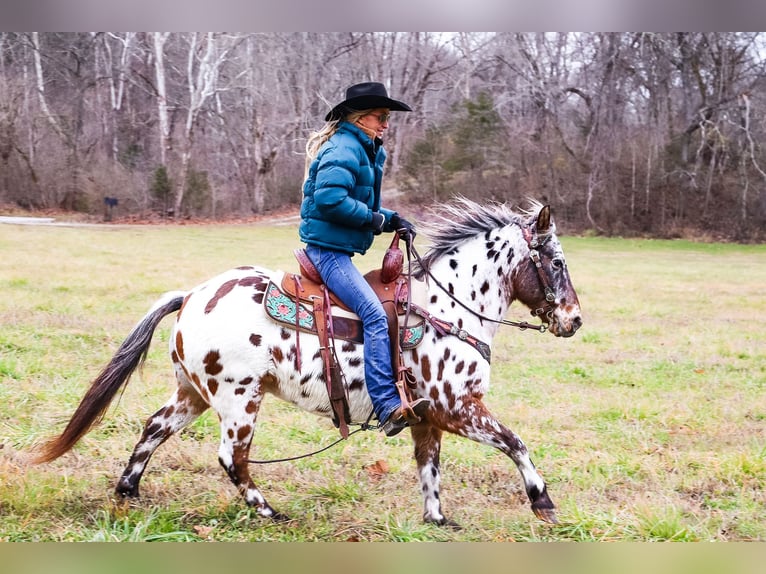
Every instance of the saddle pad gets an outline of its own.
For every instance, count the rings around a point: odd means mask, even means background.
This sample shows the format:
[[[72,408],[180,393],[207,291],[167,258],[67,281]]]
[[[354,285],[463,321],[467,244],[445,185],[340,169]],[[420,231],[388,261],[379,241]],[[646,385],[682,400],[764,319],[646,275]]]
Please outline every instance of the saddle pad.
[[[301,331],[317,334],[316,321],[312,307],[299,300],[296,306],[296,300],[280,288],[279,284],[273,280],[269,282],[263,304],[267,315],[275,321],[291,329],[298,327]],[[336,338],[357,343],[363,343],[363,326],[357,315],[346,313],[336,314],[336,307],[332,306],[333,330]],[[400,327],[400,339],[403,349],[411,349],[415,347],[423,340],[425,322],[422,318],[417,323],[406,326]]]

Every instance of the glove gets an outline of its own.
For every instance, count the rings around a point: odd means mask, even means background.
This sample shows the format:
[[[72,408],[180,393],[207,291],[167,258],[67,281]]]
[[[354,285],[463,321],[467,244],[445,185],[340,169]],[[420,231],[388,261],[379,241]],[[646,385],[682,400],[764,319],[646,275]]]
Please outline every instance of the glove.
[[[366,229],[372,231],[376,235],[381,234],[385,223],[385,219],[384,215],[378,212],[372,212],[372,221],[366,225]]]
[[[391,217],[389,223],[390,228],[399,233],[400,236],[405,239],[414,239],[416,235],[416,232],[413,224],[400,216],[395,212]]]

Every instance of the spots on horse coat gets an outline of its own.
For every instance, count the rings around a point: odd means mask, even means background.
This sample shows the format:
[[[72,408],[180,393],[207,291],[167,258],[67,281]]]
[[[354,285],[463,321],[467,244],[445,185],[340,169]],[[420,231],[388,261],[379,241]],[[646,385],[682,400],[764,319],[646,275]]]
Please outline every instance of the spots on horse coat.
[[[249,341],[252,345],[257,347],[261,345],[262,341],[262,336],[259,334],[252,333],[249,338]]]
[[[215,350],[210,350],[206,355],[203,360],[203,364],[205,365],[205,372],[210,375],[216,375],[220,373],[223,369],[223,365],[219,362],[220,358],[220,353]]]
[[[261,276],[257,275],[253,275],[238,280],[237,283],[239,286],[248,287],[256,287],[256,291],[265,291],[265,281]]]
[[[430,359],[427,355],[423,355],[421,362],[421,367],[423,378],[426,382],[430,381],[432,376],[431,373],[431,364]]]
[[[449,410],[453,410],[455,406],[456,402],[456,397],[453,392],[451,384],[449,382],[445,382],[443,387],[444,395],[447,400],[447,405]]]
[[[296,372],[300,370],[299,367],[299,362],[298,351],[297,347],[294,343],[290,348],[287,354],[287,360],[293,363],[293,367]]]
[[[210,392],[210,394],[214,396],[217,392],[219,384],[217,380],[214,378],[209,378],[207,382],[207,385]]]
[[[180,329],[176,334],[175,341],[175,349],[177,352],[179,359],[183,361],[185,358],[184,354],[184,350],[183,339]]]
[[[214,310],[220,300],[231,292],[236,286],[247,287],[253,287],[257,293],[253,297],[254,301],[260,305],[263,301],[264,293],[267,287],[267,277],[263,275],[257,274],[227,281],[220,285],[213,297],[208,302],[205,307],[205,313],[208,314]]]
[[[239,282],[239,279],[232,279],[224,283],[217,289],[215,294],[208,302],[205,307],[205,313],[208,314],[214,310],[220,300],[221,299],[235,288]]]

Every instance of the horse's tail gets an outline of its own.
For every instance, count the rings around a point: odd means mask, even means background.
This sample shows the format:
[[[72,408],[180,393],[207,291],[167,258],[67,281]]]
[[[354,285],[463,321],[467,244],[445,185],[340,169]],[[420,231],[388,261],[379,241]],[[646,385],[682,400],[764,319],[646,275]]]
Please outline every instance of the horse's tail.
[[[180,309],[186,293],[175,291],[163,295],[129,334],[110,361],[93,382],[81,401],[63,432],[58,436],[49,440],[37,448],[33,462],[38,463],[50,462],[68,451],[96,424],[100,421],[120,388],[126,385],[133,372],[144,362],[155,330],[164,317]]]

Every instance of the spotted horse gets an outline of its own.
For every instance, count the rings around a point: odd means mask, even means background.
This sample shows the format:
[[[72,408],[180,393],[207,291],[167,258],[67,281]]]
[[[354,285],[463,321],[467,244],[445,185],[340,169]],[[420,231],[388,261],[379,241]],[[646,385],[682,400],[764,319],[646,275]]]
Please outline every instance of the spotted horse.
[[[490,356],[494,337],[512,302],[518,300],[543,320],[542,328],[559,337],[571,337],[582,324],[581,313],[549,207],[534,202],[528,210],[517,212],[500,203],[482,205],[460,197],[436,209],[429,223],[422,225],[419,236],[430,240],[428,251],[410,266],[415,280],[424,282],[427,295],[421,313],[428,318],[421,344],[403,352],[403,366],[409,369],[415,383],[414,396],[430,398],[430,408],[419,423],[410,427],[424,502],[424,521],[453,526],[443,513],[440,501],[440,446],[444,431],[495,447],[510,457],[519,470],[534,513],[545,522],[556,522],[555,507],[523,441],[493,415],[483,401],[490,382]],[[263,516],[281,520],[287,518],[272,508],[251,477],[249,463],[250,449],[258,413],[265,395],[269,393],[323,418],[332,416],[317,337],[302,332],[298,345],[296,331],[269,318],[263,307],[267,288],[284,274],[252,265],[229,270],[186,292],[169,292],[162,296],[135,327],[87,391],[62,434],[38,447],[36,462],[49,462],[67,452],[104,414],[109,405],[145,357],[154,331],[164,317],[177,311],[169,346],[178,389],[148,421],[115,490],[120,497],[131,498],[139,496],[139,483],[150,457],[161,444],[212,406],[220,420],[219,461],[247,503]],[[367,420],[373,410],[364,383],[362,344],[344,342],[337,347],[337,357],[343,372],[351,420],[357,423]]]

